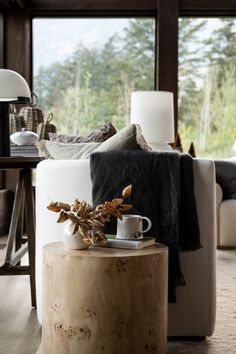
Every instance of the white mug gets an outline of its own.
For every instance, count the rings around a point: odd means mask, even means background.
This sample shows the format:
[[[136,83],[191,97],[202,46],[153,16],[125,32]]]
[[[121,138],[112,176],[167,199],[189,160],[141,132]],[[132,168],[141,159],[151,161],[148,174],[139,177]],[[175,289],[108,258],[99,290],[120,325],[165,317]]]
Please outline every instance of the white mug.
[[[150,219],[149,218],[138,215],[124,215],[123,214],[122,219],[123,220],[117,219],[117,233],[116,238],[119,239],[142,239],[143,237],[143,233],[149,231],[152,225],[152,223]],[[147,220],[148,224],[147,228],[143,231],[143,220]]]

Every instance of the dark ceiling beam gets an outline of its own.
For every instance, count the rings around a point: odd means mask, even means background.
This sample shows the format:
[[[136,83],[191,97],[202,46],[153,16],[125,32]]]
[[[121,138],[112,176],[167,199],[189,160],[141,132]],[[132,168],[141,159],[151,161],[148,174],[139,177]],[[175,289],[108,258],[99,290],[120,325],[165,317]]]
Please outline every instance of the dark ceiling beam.
[[[138,10],[156,10],[159,6],[159,2],[165,2],[165,0],[95,0],[55,0],[51,1],[47,0],[13,0],[16,2],[21,3],[21,5],[33,10],[66,10],[89,11],[118,10],[116,11]],[[202,12],[214,11],[218,11],[228,12],[236,10],[236,0],[179,0],[179,11],[198,11]],[[171,0],[173,8],[178,4],[178,0]],[[5,3],[11,2],[11,0],[0,0],[0,4]]]
[[[179,10],[182,11],[186,11],[213,12],[211,13],[217,12],[221,12],[219,11],[226,12],[235,11],[236,9],[236,1],[234,0],[179,0]]]
[[[25,8],[25,0],[0,0],[0,9],[6,10],[10,9],[15,8],[15,9],[20,7],[21,8]]]
[[[26,0],[26,5],[29,9],[36,10],[66,10],[89,11],[111,11],[113,10],[122,11],[137,10],[135,11],[148,10],[155,10],[157,7],[157,0],[105,0],[55,0],[51,1],[45,0]]]
[[[11,8],[11,4],[10,4],[9,0],[0,0],[0,9],[5,10],[6,9],[10,9]]]
[[[15,0],[15,2],[20,6],[18,7],[25,8],[26,6],[25,1],[23,0]]]

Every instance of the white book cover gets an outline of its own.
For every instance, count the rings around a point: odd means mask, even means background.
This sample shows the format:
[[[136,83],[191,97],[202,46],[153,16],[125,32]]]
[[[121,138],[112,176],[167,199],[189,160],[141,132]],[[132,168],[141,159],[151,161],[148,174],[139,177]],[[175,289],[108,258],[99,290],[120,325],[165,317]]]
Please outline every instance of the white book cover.
[[[146,238],[139,240],[129,240],[123,239],[109,238],[108,236],[108,241],[107,246],[110,247],[118,248],[133,249],[141,249],[155,244],[155,239],[153,238]]]

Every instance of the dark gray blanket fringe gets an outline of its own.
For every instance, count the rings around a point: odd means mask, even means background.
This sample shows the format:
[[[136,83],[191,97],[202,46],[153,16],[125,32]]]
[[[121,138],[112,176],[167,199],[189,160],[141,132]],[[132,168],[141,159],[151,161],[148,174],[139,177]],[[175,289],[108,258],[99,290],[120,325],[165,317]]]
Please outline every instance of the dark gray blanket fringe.
[[[134,206],[129,212],[133,214],[138,214],[148,216],[152,221],[152,228],[146,235],[155,237],[157,242],[167,245],[169,249],[169,302],[176,302],[175,288],[186,284],[180,268],[179,255],[179,249],[188,250],[194,250],[201,247],[200,243],[195,200],[193,192],[193,179],[192,158],[187,155],[181,155],[175,152],[160,152],[132,151],[119,151],[95,153],[90,157],[91,173],[91,177],[93,185],[93,205],[97,205],[113,198],[120,196],[121,190],[130,183],[133,187],[131,196],[125,202],[130,203]],[[116,219],[114,218],[105,228],[106,233],[116,234]],[[186,200],[188,205],[184,204]]]

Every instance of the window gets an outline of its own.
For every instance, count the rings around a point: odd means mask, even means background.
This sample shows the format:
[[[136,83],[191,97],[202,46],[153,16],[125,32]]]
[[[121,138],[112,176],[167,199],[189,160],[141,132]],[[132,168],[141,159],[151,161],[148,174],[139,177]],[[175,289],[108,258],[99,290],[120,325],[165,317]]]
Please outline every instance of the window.
[[[179,130],[182,142],[185,146],[185,151],[192,141],[197,151],[197,155],[218,158],[226,158],[236,154],[236,106],[236,19],[232,18],[185,18],[179,19]]]
[[[119,129],[126,125],[129,121],[131,92],[135,90],[154,90],[155,32],[155,18],[149,18],[53,18],[34,18],[33,23],[33,90],[37,94],[40,106],[46,115],[50,112],[54,112],[55,122],[59,133],[78,134],[82,135],[110,121]]]

